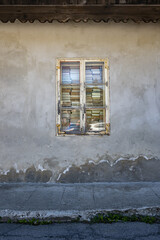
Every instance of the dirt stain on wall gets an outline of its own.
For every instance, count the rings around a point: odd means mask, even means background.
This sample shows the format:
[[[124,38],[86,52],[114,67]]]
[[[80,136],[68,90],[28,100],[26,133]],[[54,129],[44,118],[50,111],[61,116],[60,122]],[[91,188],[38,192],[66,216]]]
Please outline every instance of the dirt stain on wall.
[[[44,183],[49,181],[52,175],[52,171],[48,170],[36,170],[36,169],[33,164],[33,166],[29,167],[25,172],[21,170],[18,173],[15,168],[11,168],[6,174],[1,174],[0,177],[0,182],[44,182]]]
[[[128,159],[121,160],[111,166],[108,161],[101,161],[98,163],[90,162],[82,165],[78,167],[73,165],[71,167],[59,174],[59,177],[57,178],[57,182],[66,183],[73,183],[96,182],[125,182],[148,181],[160,181],[160,160],[154,158],[148,159],[144,157],[140,156],[134,160],[126,160]]]

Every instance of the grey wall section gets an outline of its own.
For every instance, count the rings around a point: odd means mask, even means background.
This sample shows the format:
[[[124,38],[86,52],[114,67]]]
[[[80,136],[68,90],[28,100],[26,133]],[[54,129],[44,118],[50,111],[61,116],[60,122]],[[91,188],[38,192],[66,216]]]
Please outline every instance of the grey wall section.
[[[24,24],[17,22],[13,24],[0,24],[0,154],[0,181],[30,181],[34,182],[61,181],[65,182],[98,181],[131,181],[144,180],[159,181],[160,161],[160,76],[160,24],[135,24],[131,22],[127,24],[106,23],[69,23],[65,24],[55,23],[50,24],[30,23]],[[56,114],[55,110],[56,92],[56,61],[57,57],[109,58],[110,68],[110,97],[111,119],[111,136],[89,136],[59,137],[55,136],[56,130]]]

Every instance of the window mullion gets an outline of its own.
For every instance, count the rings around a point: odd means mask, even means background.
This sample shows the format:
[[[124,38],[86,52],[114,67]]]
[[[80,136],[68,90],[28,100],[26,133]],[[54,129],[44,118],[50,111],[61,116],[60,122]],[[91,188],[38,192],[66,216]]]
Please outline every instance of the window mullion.
[[[56,124],[57,130],[57,135],[60,131],[60,121],[61,123],[60,118],[60,61],[57,60],[56,69],[56,76],[57,80],[56,91],[56,97],[57,95],[56,100],[56,109],[57,107],[56,113],[57,113],[56,117],[56,121],[57,125]]]
[[[110,119],[109,104],[109,100],[110,102],[109,97],[109,70],[108,63],[109,62],[105,61],[105,70],[104,68],[105,74],[105,94],[106,110],[106,133],[109,134],[110,134]]]
[[[80,124],[82,133],[86,132],[85,131],[85,116],[84,112],[85,98],[85,61],[81,60],[80,63],[80,77],[81,81],[80,88],[80,99],[81,103],[80,118],[81,118],[80,120],[81,126]]]

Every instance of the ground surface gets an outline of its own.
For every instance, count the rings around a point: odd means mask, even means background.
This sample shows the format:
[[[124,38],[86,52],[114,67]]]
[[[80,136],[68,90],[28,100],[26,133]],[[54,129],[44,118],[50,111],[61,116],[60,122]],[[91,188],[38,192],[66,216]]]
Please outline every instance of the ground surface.
[[[156,224],[136,223],[138,222],[130,223],[125,223],[103,224],[94,224],[72,223],[66,223],[37,226],[17,224],[12,224],[0,223],[0,240],[33,240],[37,239],[42,240],[48,240],[52,239],[57,240],[79,240],[83,239],[88,240],[95,239],[102,240],[106,239],[111,240],[160,240],[160,224]]]
[[[84,217],[87,216],[87,211],[96,213],[102,210],[110,211],[111,210],[118,210],[123,212],[126,209],[131,209],[131,213],[134,214],[134,208],[137,212],[136,213],[148,215],[151,211],[152,214],[160,214],[160,182],[156,183],[146,182],[139,182],[135,183],[95,183],[73,184],[33,184],[29,183],[25,184],[24,183],[16,184],[0,184],[0,217],[6,217],[13,218],[14,216],[19,217],[23,216],[25,218],[37,218],[37,214],[40,214],[41,218],[52,217],[64,217],[66,216],[71,217],[80,215]],[[148,208],[148,212],[144,210]]]

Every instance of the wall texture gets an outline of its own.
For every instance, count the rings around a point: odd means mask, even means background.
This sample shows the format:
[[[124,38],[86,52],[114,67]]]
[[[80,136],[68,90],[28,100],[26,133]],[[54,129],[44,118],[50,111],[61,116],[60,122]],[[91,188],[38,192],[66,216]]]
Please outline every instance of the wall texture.
[[[56,22],[51,24],[29,23],[24,24],[17,22],[13,24],[0,24],[0,181],[13,182],[17,181],[38,182],[81,182],[104,181],[159,181],[160,163],[160,66],[160,24],[137,24],[130,22],[126,24],[122,23],[72,23],[61,24]],[[64,57],[103,58],[108,57],[110,65],[110,97],[111,119],[111,136],[89,136],[59,137],[55,136],[56,128],[55,95],[56,89],[55,66],[57,57]]]

